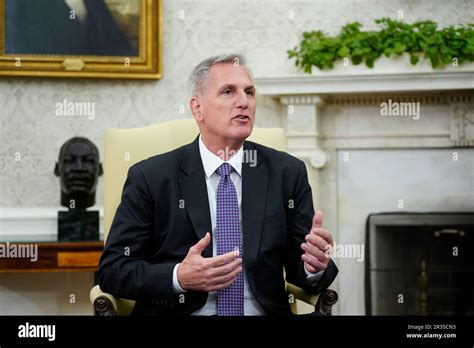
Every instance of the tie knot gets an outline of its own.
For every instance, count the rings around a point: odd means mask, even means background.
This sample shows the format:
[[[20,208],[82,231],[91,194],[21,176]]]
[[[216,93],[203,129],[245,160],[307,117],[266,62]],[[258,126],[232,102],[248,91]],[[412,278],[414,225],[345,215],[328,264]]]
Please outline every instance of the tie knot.
[[[230,175],[230,174],[233,170],[233,167],[228,163],[223,163],[217,170],[218,174],[222,177],[222,176],[226,177]]]

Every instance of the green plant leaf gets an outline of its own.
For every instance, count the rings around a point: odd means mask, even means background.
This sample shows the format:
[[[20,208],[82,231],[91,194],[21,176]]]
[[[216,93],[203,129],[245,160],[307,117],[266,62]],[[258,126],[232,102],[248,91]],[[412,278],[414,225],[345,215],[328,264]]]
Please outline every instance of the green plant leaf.
[[[367,66],[367,67],[372,68],[374,67],[374,60],[371,58],[367,58],[365,62]]]
[[[387,48],[384,50],[384,54],[387,58],[388,57],[394,52],[392,48]]]
[[[343,58],[348,56],[350,53],[350,49],[346,46],[342,46],[337,52],[339,56],[339,57]]]
[[[363,31],[361,23],[357,22],[348,23],[342,27],[340,33],[336,36],[329,36],[320,30],[304,32],[299,47],[287,51],[288,59],[295,59],[295,65],[309,74],[314,66],[320,69],[332,69],[335,61],[344,58],[350,58],[353,64],[359,64],[364,61],[368,67],[373,67],[375,62],[382,54],[389,58],[394,54],[399,55],[407,51],[410,56],[410,63],[414,65],[418,63],[420,58],[429,59],[434,69],[442,65],[451,64],[453,57],[457,58],[459,64],[469,61],[474,62],[474,23],[467,24],[466,26],[448,27],[438,30],[435,22],[430,20],[418,21],[412,24],[388,18],[383,18],[374,20],[381,30],[375,31]]]
[[[362,61],[363,56],[361,55],[357,55],[359,56],[352,56],[351,60],[354,65],[357,65],[361,63]]]
[[[434,68],[438,67],[439,63],[439,58],[437,54],[431,54],[429,57],[433,68]]]
[[[396,42],[393,49],[395,53],[399,54],[403,53],[406,49],[406,45],[404,45],[404,44],[400,42]]]
[[[416,55],[412,54],[410,56],[410,62],[412,65],[416,65],[418,63],[419,59],[420,58]]]

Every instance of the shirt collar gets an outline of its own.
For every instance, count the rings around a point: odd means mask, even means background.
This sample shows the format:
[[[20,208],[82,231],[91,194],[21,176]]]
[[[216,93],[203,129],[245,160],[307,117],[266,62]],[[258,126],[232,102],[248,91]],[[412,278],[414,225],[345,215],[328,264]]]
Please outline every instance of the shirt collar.
[[[214,172],[224,163],[229,163],[237,173],[241,176],[242,165],[243,149],[243,144],[240,148],[235,155],[231,157],[228,161],[224,161],[223,159],[216,155],[208,149],[205,145],[202,140],[201,135],[199,135],[199,149],[205,173],[208,180]]]

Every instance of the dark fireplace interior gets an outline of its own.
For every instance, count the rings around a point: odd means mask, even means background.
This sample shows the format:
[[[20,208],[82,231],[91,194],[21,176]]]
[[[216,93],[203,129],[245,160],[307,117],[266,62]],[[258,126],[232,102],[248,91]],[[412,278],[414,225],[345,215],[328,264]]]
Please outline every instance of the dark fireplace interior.
[[[367,220],[366,241],[366,310],[368,315],[474,315],[474,213],[380,213],[369,215]]]

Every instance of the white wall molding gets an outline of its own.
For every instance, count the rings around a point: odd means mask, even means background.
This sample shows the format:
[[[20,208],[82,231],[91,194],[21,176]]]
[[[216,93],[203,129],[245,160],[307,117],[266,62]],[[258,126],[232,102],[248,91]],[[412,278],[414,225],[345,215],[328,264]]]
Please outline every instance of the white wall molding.
[[[68,211],[63,207],[54,207],[48,208],[0,208],[0,243],[2,240],[11,240],[16,238],[20,241],[26,238],[31,241],[42,240],[40,239],[55,240],[57,237],[58,211]],[[100,229],[99,233],[103,235],[103,208],[96,208],[92,207],[90,211],[99,210],[99,223]]]
[[[324,101],[322,97],[317,95],[291,95],[287,96],[284,96],[280,98],[280,103],[283,105],[288,105],[288,106],[296,104],[299,105],[321,105],[325,102]]]
[[[413,93],[405,94],[407,93],[374,94],[367,94],[355,95],[351,94],[337,95],[324,95],[324,104],[327,106],[364,106],[377,105],[390,99],[397,102],[419,102],[423,104],[448,104],[457,102],[460,103],[474,103],[474,93],[468,91],[464,92],[435,92]]]
[[[308,75],[299,75],[279,77],[261,77],[255,79],[259,94],[270,96],[305,95],[316,94],[321,95],[332,94],[406,92],[467,90],[474,89],[474,71],[432,71],[434,72],[392,73],[388,74],[386,73],[367,75],[329,75],[320,76]]]

